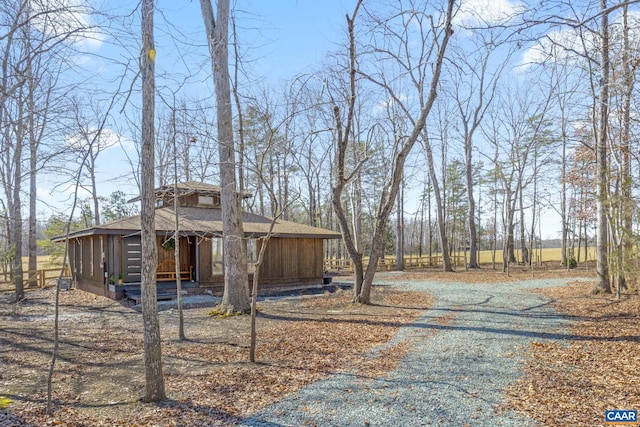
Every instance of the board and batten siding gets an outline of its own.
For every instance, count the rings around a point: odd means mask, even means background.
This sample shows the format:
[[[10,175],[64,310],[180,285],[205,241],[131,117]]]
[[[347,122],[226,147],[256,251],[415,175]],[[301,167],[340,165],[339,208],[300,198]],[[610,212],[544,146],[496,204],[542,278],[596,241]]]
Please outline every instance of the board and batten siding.
[[[199,266],[199,281],[202,286],[212,286],[219,283],[223,283],[223,277],[216,281],[212,276],[212,270],[211,266],[212,254],[212,244],[210,239],[203,239],[198,242]]]
[[[310,238],[284,238],[272,237],[269,241],[259,276],[259,285],[271,285],[305,283],[312,283],[317,284],[321,283],[323,274],[323,240]],[[211,267],[212,249],[211,240],[204,240],[199,244],[200,278],[199,282],[201,287],[220,288],[224,285],[224,275],[213,275]],[[249,273],[249,282],[253,275]]]
[[[260,271],[260,283],[274,283],[278,282],[289,283],[315,281],[321,282],[323,273],[323,259],[322,255],[323,245],[322,239],[302,238],[280,238],[274,237],[270,239]]]
[[[180,271],[187,271],[191,268],[195,267],[195,260],[192,261],[191,257],[193,252],[192,247],[192,241],[196,241],[196,237],[190,236],[182,236],[179,238],[180,246]],[[158,266],[160,266],[168,260],[172,264],[175,260],[174,250],[165,250],[162,245],[170,236],[157,236]]]

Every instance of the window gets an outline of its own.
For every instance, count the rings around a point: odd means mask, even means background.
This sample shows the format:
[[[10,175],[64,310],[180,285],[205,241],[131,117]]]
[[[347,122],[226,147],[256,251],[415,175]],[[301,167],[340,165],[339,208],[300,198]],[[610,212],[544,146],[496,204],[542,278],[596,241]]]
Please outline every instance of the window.
[[[255,264],[258,259],[258,250],[257,239],[247,239],[247,267],[249,273],[255,273]]]
[[[198,203],[199,205],[203,205],[212,206],[214,201],[212,196],[208,196],[198,195]]]
[[[224,275],[223,262],[223,238],[212,238],[212,275]]]
[[[212,238],[212,275],[224,275],[223,258],[223,238]],[[255,272],[255,263],[257,262],[258,254],[258,239],[247,239],[247,265],[249,274]]]

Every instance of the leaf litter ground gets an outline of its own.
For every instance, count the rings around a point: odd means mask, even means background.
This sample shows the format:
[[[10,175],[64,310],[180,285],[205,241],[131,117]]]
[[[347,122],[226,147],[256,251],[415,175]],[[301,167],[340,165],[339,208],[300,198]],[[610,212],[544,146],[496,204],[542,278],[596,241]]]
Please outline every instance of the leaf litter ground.
[[[9,295],[5,294],[0,305],[0,394],[11,400],[7,412],[0,411],[0,425],[131,426],[165,426],[228,425],[309,384],[339,372],[383,376],[407,350],[403,344],[388,348],[372,357],[369,350],[388,342],[400,327],[411,322],[434,303],[432,297],[424,293],[395,291],[383,287],[374,289],[372,306],[350,305],[351,292],[344,291],[316,296],[292,298],[275,298],[259,303],[257,364],[248,363],[249,316],[218,318],[210,316],[211,306],[186,308],[185,315],[186,342],[177,340],[178,313],[176,309],[160,311],[164,371],[168,400],[160,405],[145,405],[138,401],[144,390],[141,314],[130,306],[80,291],[61,292],[60,338],[61,344],[53,382],[55,413],[51,418],[44,415],[47,370],[52,346],[54,289],[29,291],[26,300],[18,304],[9,304]]]
[[[185,311],[187,342],[177,341],[177,310],[160,311],[165,377],[169,400],[157,405],[139,403],[144,386],[140,313],[126,305],[79,291],[61,293],[61,349],[54,379],[55,416],[45,417],[46,372],[50,357],[53,290],[32,290],[21,304],[9,304],[9,295],[0,295],[0,398],[12,400],[4,412],[0,407],[0,425],[131,426],[230,425],[314,381],[342,372],[371,376],[385,376],[409,350],[405,343],[372,354],[371,350],[389,341],[401,326],[411,322],[434,303],[425,293],[397,292],[381,286],[374,291],[375,306],[350,305],[350,292],[286,299],[274,299],[260,303],[257,364],[248,363],[248,317],[215,318],[208,315],[212,307],[190,307]],[[526,375],[507,390],[509,403],[503,408],[520,411],[542,425],[601,425],[605,409],[640,409],[640,309],[640,295],[628,293],[619,301],[609,296],[590,296],[593,282],[578,278],[571,286],[537,291],[552,299],[556,309],[570,318],[573,340],[551,344],[535,342],[525,352]],[[459,273],[417,272],[402,274],[402,280],[434,280],[444,282],[491,283],[540,278],[589,276],[583,271],[513,269],[509,275],[487,269]]]
[[[532,343],[526,358],[526,376],[514,384],[508,391],[509,407],[532,418],[542,425],[557,426],[604,425],[605,410],[622,409],[640,410],[640,308],[640,296],[636,293],[623,294],[620,300],[610,295],[590,295],[596,281],[579,280],[566,287],[545,289],[537,291],[552,299],[557,311],[567,316],[571,321],[570,333],[574,338],[567,343]]]

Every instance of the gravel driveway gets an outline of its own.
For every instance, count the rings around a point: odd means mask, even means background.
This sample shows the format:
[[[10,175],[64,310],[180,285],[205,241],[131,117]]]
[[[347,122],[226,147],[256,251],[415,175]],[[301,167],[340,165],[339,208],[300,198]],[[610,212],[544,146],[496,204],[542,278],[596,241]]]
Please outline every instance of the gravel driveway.
[[[498,414],[495,407],[504,402],[504,389],[522,374],[522,362],[518,354],[534,341],[561,340],[566,338],[566,320],[554,312],[547,299],[527,291],[536,288],[559,286],[575,279],[545,279],[493,284],[477,284],[404,281],[389,275],[375,282],[404,289],[423,290],[432,293],[437,299],[436,305],[413,324],[401,330],[392,344],[405,340],[412,344],[409,354],[399,362],[396,369],[383,377],[367,377],[366,372],[360,375],[338,375],[311,385],[242,422],[243,426],[430,426],[523,426],[534,425],[533,421],[511,412]]]

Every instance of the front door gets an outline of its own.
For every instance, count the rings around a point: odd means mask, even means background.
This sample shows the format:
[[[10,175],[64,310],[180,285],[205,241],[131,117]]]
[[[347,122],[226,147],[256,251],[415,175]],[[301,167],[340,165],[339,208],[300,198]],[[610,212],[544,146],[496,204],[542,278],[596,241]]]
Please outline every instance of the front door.
[[[141,250],[141,236],[129,236],[123,238],[123,266],[124,282],[128,283],[141,281],[141,261],[142,257]]]

